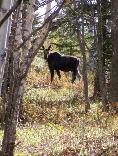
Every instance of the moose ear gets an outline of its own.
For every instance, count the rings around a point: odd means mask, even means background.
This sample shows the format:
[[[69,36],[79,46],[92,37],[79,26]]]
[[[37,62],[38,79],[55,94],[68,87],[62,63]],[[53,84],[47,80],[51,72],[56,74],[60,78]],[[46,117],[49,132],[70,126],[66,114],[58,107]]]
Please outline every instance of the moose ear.
[[[51,44],[48,48],[49,51],[51,48]]]
[[[46,47],[42,46],[42,50],[45,50],[45,48]]]

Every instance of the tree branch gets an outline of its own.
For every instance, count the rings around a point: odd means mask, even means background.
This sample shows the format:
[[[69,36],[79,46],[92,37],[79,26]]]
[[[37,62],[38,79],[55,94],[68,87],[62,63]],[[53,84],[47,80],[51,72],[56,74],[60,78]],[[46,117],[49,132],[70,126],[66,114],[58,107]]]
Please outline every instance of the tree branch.
[[[58,9],[53,12],[45,21],[42,26],[41,26],[36,29],[25,39],[23,43],[18,46],[16,50],[18,51],[20,48],[24,46],[27,41],[39,31],[48,23],[53,20],[53,17],[54,19],[59,12],[62,7],[66,1],[67,0],[63,0],[62,4],[58,7]]]
[[[0,22],[0,28],[3,24],[9,17],[12,13],[13,12],[17,9],[20,4],[21,4],[22,0],[18,0],[12,7],[8,12],[3,18]]]

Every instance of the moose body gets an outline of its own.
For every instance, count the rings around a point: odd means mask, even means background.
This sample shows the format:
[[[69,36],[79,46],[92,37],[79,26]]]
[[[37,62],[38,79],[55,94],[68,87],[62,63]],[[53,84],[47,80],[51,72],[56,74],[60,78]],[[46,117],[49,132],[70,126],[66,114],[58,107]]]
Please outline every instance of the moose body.
[[[77,75],[78,77],[79,75],[79,79],[81,77],[79,73],[78,74],[79,58],[72,56],[65,55],[61,55],[61,54],[57,52],[49,53],[49,51],[51,47],[50,45],[48,49],[45,49],[43,46],[44,52],[44,58],[48,63],[49,68],[51,75],[51,82],[53,81],[54,75],[54,71],[56,71],[59,78],[60,80],[61,76],[60,71],[68,72],[71,71],[72,73],[72,84],[75,80]]]

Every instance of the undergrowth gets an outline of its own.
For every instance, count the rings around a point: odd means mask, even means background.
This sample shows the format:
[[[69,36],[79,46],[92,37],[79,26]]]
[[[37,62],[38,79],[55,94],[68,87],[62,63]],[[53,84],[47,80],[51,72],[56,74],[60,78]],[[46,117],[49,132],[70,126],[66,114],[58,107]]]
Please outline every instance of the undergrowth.
[[[38,57],[33,64],[28,76],[25,90],[24,99],[24,109],[23,120],[19,124],[17,131],[16,141],[15,156],[118,156],[118,116],[111,113],[113,112],[102,112],[102,105],[99,101],[95,103],[91,102],[91,109],[86,115],[84,110],[85,104],[83,97],[83,85],[82,81],[75,80],[77,81],[73,84],[70,83],[71,79],[69,74],[62,74],[62,78],[60,82],[56,75],[54,81],[51,85],[50,81],[50,77],[48,69],[44,62],[40,60],[41,64],[37,64],[39,63]],[[92,96],[93,86],[93,78],[92,73],[89,77],[89,95]],[[4,132],[0,131],[0,140],[2,140],[3,133]]]

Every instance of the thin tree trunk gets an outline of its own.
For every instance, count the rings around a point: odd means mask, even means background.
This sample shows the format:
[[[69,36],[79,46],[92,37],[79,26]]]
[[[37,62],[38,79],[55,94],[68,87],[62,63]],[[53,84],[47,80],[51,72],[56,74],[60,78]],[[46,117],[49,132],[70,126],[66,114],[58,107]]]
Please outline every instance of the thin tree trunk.
[[[99,72],[97,68],[99,67],[96,67],[96,69],[94,79],[94,89],[93,93],[92,100],[100,100],[101,95],[100,90],[100,85],[99,76]]]
[[[81,0],[81,12],[82,26],[80,26],[79,22],[78,24],[78,19],[76,16],[77,31],[77,35],[80,46],[81,51],[83,58],[83,67],[82,72],[84,85],[83,92],[85,100],[85,112],[89,112],[87,111],[91,108],[90,107],[88,96],[88,85],[87,70],[87,65],[86,52],[85,45],[84,30],[84,23],[83,8],[83,3]],[[82,29],[82,35],[80,31],[80,30]]]
[[[115,1],[112,1],[112,44],[113,48],[112,55],[112,61],[111,76],[111,91],[110,89],[111,101],[112,107],[118,114],[118,6],[117,8],[118,4],[118,1],[117,0],[113,0]]]
[[[100,84],[99,75],[99,71],[98,66],[99,68],[98,64],[98,60],[96,58],[95,64],[95,68],[94,83],[94,89],[92,99],[93,100],[99,99],[99,101],[101,97]],[[94,54],[96,51],[96,57],[98,54],[97,39],[98,38],[97,33],[97,28],[95,22],[95,20],[93,24],[94,24],[94,44],[95,48],[94,49]]]
[[[22,80],[19,87],[18,98],[17,99],[19,107],[18,113],[18,117],[19,121],[21,119],[23,119],[23,102],[22,98],[23,100],[24,88],[25,80]],[[15,39],[17,43],[17,45],[20,45],[23,41],[22,27],[21,20],[20,20],[22,17],[22,21],[23,23],[22,13],[23,15],[22,11],[23,11],[22,5],[23,5],[22,3],[19,9],[19,21],[17,23],[17,27]],[[19,53],[19,57],[17,57],[16,62],[15,60],[16,64],[15,66],[17,66],[17,65],[19,61],[19,59],[21,56],[20,51]],[[23,53],[23,48],[22,50],[22,55]],[[18,66],[17,68],[19,68]]]
[[[31,34],[32,30],[32,26],[34,18],[34,10],[33,5],[35,4],[35,0],[29,0],[29,2],[27,1],[23,3],[22,14],[22,35],[23,43],[27,37]],[[23,119],[23,109],[24,111],[23,104],[23,98],[25,83],[26,79],[25,77],[22,81],[19,92],[20,96],[19,97],[20,107],[19,118],[22,119]],[[28,40],[25,45],[22,49],[22,56],[21,60],[25,57],[26,57],[29,52],[29,45],[32,43],[30,42],[32,41]]]
[[[99,19],[98,26],[98,63],[99,73],[100,89],[102,101],[103,107],[103,111],[108,111],[109,107],[108,105],[107,94],[106,90],[105,75],[105,71],[103,65],[103,43],[102,28],[102,18],[101,14],[102,16],[101,11],[101,2],[102,1],[98,0],[98,9],[99,7],[98,12],[99,17],[98,21]]]

